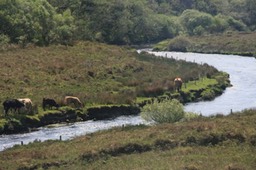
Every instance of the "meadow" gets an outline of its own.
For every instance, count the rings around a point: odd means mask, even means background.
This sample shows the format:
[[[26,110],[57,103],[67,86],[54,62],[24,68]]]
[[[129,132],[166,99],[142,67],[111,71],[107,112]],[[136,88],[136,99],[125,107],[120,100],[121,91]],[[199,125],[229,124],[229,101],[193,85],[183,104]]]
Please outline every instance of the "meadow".
[[[177,76],[181,76],[186,81],[198,79],[198,75],[211,76],[218,72],[215,68],[207,65],[200,65],[183,61],[177,61],[173,59],[161,58],[145,53],[139,54],[133,49],[126,48],[91,42],[80,42],[73,46],[68,46],[54,45],[47,47],[33,47],[21,49],[4,50],[0,52],[0,84],[1,102],[8,98],[22,98],[26,97],[31,98],[34,103],[41,107],[42,97],[48,97],[53,98],[60,103],[66,95],[78,96],[85,105],[102,104],[119,104],[132,103],[138,97],[159,95],[168,90],[173,90],[173,79]]]
[[[133,114],[138,113],[137,105],[141,106],[154,97],[163,98],[176,98],[183,102],[188,102],[195,101],[199,99],[212,99],[217,95],[221,94],[225,87],[229,85],[228,77],[211,66],[206,64],[200,65],[195,63],[161,57],[157,57],[144,52],[138,54],[134,49],[127,47],[121,47],[91,42],[78,42],[73,46],[53,45],[46,47],[38,47],[30,46],[26,48],[11,48],[3,49],[0,53],[0,78],[2,81],[0,83],[0,101],[3,102],[7,99],[16,98],[28,98],[32,99],[33,105],[33,111],[28,113],[24,112],[20,114],[9,113],[9,116],[5,117],[2,104],[0,107],[0,134],[23,132],[33,128],[54,123],[86,120],[104,117],[96,113],[95,114],[89,113],[90,109],[95,111],[98,106],[108,110],[105,106],[115,108],[124,108],[124,113],[128,110],[132,110]],[[63,100],[66,95],[77,96],[81,100],[85,107],[80,110],[64,107]],[[47,111],[43,110],[41,104],[43,98],[53,98],[63,107],[59,110]],[[181,76],[186,86],[181,93],[174,92],[173,81],[176,76]],[[211,93],[201,93],[206,90]],[[220,75],[225,79],[219,80]],[[218,89],[216,92],[211,89]],[[197,85],[192,85],[197,81]],[[104,111],[97,109],[101,113]],[[109,115],[105,115],[105,117],[110,117]]]
[[[27,145],[22,146],[18,145],[13,148],[4,151],[0,153],[0,169],[77,169],[172,169],[176,170],[180,169],[195,170],[206,169],[213,170],[217,169],[230,170],[253,170],[256,166],[256,132],[255,128],[256,110],[244,110],[246,111],[234,113],[226,116],[219,115],[208,117],[198,117],[194,119],[181,121],[176,123],[160,124],[148,126],[144,125],[120,127],[98,132],[91,134],[79,137],[69,141],[58,141],[52,140],[45,142],[36,141]]]
[[[145,53],[138,54],[134,49],[90,42],[79,42],[73,46],[62,46],[58,45],[46,47],[31,47],[24,49],[3,50],[0,54],[1,77],[0,90],[1,94],[0,98],[1,102],[8,98],[29,97],[37,107],[38,113],[26,116],[37,121],[39,115],[44,116],[56,113],[55,111],[42,112],[41,101],[43,97],[55,98],[60,104],[64,95],[71,95],[78,96],[83,102],[86,108],[110,105],[132,105],[154,97],[179,97],[185,94],[192,100],[196,100],[195,94],[190,91],[198,91],[202,93],[202,89],[207,89],[212,96],[212,91],[217,85],[221,88],[228,85],[228,75],[225,74],[206,64],[202,65],[163,57],[158,57]],[[143,125],[114,128],[110,130],[97,132],[68,141],[58,141],[52,140],[44,142],[36,141],[27,145],[13,147],[0,153],[0,169],[107,169],[222,169],[252,169],[255,165],[255,122],[251,121],[255,119],[255,110],[225,116],[219,115],[215,117],[198,117],[194,119],[180,121],[176,123],[147,126]],[[173,88],[173,79],[177,76],[181,76],[186,84],[181,93],[175,92]],[[10,114],[11,120],[18,122],[17,115]],[[1,116],[0,123],[4,123],[8,120]],[[67,107],[60,108],[65,110]]]

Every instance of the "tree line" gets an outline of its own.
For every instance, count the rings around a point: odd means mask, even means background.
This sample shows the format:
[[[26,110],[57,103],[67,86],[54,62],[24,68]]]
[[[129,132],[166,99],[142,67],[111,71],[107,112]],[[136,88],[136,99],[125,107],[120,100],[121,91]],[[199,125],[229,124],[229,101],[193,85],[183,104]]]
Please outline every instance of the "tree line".
[[[256,24],[256,2],[252,0],[159,0],[1,0],[0,5],[0,45],[15,43],[24,46],[30,43],[43,46],[55,43],[70,45],[76,40],[90,40],[120,45],[129,44],[143,44],[156,42],[168,38],[172,38],[179,35],[200,35],[221,33],[229,31],[254,31]]]

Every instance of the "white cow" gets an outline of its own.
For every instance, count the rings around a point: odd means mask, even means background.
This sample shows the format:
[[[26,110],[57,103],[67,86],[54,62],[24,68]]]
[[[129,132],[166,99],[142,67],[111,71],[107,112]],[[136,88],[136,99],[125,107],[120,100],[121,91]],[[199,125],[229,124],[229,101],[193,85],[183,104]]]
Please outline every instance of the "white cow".
[[[33,104],[31,100],[32,99],[26,98],[20,98],[22,99],[17,99],[25,105],[25,109],[30,112],[32,111],[32,108]]]

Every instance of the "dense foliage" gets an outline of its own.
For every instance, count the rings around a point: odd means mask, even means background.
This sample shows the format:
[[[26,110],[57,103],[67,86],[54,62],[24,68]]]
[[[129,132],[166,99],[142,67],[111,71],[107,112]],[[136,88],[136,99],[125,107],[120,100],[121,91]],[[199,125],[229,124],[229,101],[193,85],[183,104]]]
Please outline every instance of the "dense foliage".
[[[2,0],[0,3],[0,44],[17,43],[24,46],[30,43],[35,43],[39,45],[46,45],[53,43],[71,44],[75,40],[95,40],[115,44],[132,44],[149,43],[185,34],[194,35],[199,35],[213,33],[221,33],[227,31],[244,31],[255,30],[255,22],[256,14],[255,10],[256,3],[252,0],[189,0],[112,0],[16,0]]]

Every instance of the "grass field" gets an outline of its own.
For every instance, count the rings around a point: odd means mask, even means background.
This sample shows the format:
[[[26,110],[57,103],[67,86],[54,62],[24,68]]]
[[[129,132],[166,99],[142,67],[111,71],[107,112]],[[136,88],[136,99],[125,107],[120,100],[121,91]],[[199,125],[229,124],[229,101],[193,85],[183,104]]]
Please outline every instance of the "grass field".
[[[76,138],[70,141],[58,141],[36,142],[23,146],[17,146],[11,149],[6,150],[0,153],[0,169],[128,169],[172,169],[176,170],[183,169],[196,170],[205,169],[214,170],[218,169],[229,170],[231,169],[252,170],[256,167],[256,131],[255,126],[256,114],[256,110],[247,110],[242,112],[226,116],[219,115],[212,117],[201,117],[187,121],[170,124],[161,124],[149,126],[144,125],[115,128]]]
[[[137,54],[134,50],[115,46],[90,42],[80,42],[73,46],[62,46],[34,47],[23,49],[16,49],[0,52],[0,84],[1,102],[8,98],[22,98],[26,97],[31,98],[34,103],[41,107],[42,97],[48,97],[53,98],[60,103],[66,95],[71,95],[79,97],[85,105],[98,104],[132,104],[137,97],[157,96],[165,91],[172,91],[173,87],[173,79],[177,76],[181,76],[186,81],[197,78],[197,75],[213,75],[218,71],[210,66],[200,66],[194,63],[189,63],[182,61],[176,61],[172,59],[158,58],[145,53]]]

